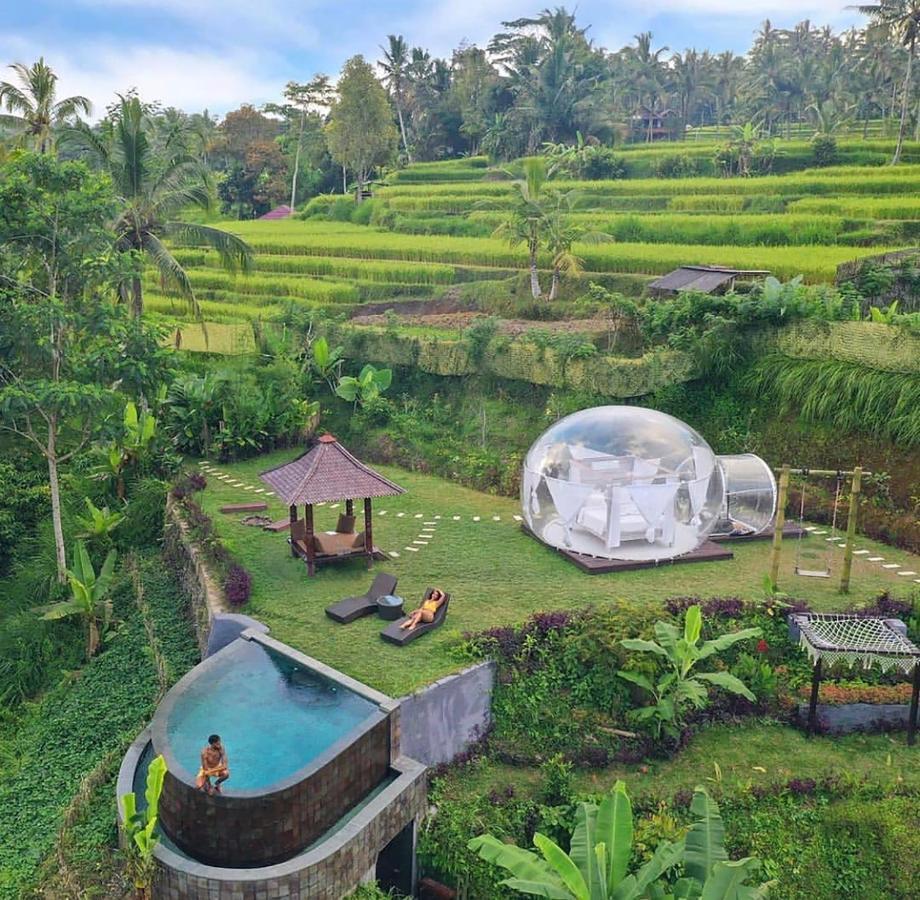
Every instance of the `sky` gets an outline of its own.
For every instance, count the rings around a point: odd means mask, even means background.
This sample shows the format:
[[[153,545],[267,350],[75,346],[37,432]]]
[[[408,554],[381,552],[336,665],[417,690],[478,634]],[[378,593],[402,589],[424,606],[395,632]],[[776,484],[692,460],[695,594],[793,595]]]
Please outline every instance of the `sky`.
[[[376,61],[388,33],[401,33],[411,45],[423,45],[435,55],[447,56],[462,41],[484,45],[503,21],[533,14],[556,0],[272,0],[0,0],[0,80],[6,80],[9,62],[32,62],[42,55],[60,76],[59,96],[82,94],[92,99],[98,115],[117,93],[135,87],[143,98],[195,112],[206,108],[219,115],[246,102],[256,105],[280,99],[280,91],[288,80],[305,81],[320,71],[334,76],[347,58],[357,53]],[[568,3],[597,45],[617,50],[641,31],[653,31],[655,47],[745,51],[760,23],[768,17],[776,27],[789,27],[803,19],[841,29],[860,22],[859,14],[846,10],[845,0],[582,0]]]

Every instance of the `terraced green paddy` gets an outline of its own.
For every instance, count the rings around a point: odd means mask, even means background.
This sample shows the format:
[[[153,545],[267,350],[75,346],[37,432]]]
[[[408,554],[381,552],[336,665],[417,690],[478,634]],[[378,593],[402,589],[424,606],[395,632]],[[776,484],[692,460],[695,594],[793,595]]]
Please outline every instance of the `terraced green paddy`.
[[[897,167],[850,164],[884,152],[888,143],[851,141],[841,145],[842,165],[750,178],[691,177],[687,178],[634,177],[602,181],[553,180],[554,187],[573,196],[572,224],[585,231],[607,233],[610,243],[580,242],[573,247],[583,266],[582,282],[636,276],[616,288],[639,292],[647,279],[684,264],[713,264],[770,271],[782,280],[801,275],[812,284],[833,281],[838,264],[914,244],[920,232],[920,144],[908,146],[907,163]],[[291,307],[328,310],[332,315],[353,314],[363,303],[436,298],[463,282],[493,282],[489,293],[512,292],[509,277],[524,270],[527,252],[491,235],[506,216],[512,189],[509,173],[480,158],[416,164],[393,174],[364,211],[365,225],[335,220],[348,206],[340,195],[315,198],[308,206],[312,218],[275,221],[228,222],[223,226],[249,241],[256,253],[254,273],[245,277],[222,272],[215,254],[193,248],[176,251],[187,270],[206,319],[221,322],[276,318]],[[641,174],[666,155],[684,153],[703,160],[715,147],[696,144],[622,148],[629,174]],[[187,315],[186,305],[168,297],[152,279],[147,286],[147,309],[175,320]],[[777,164],[807,156],[807,142],[783,143]],[[463,296],[475,302],[479,288],[467,284]],[[539,264],[546,269],[551,261],[544,253]]]

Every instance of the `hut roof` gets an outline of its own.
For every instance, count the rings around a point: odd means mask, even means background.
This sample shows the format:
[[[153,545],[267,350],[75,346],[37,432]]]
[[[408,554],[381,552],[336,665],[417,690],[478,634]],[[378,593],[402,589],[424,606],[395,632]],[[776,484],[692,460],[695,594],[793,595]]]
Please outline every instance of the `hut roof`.
[[[270,220],[281,219],[289,217],[293,214],[293,209],[286,205],[280,205],[258,218],[265,220]]]
[[[403,494],[404,489],[362,463],[349,453],[331,434],[320,436],[316,445],[293,461],[260,473],[261,480],[272,488],[281,500],[290,505],[312,504],[350,499],[371,498]]]
[[[650,283],[648,288],[660,291],[693,291],[710,292],[715,290],[739,276],[768,275],[766,270],[741,270],[725,267],[688,265],[682,266]]]

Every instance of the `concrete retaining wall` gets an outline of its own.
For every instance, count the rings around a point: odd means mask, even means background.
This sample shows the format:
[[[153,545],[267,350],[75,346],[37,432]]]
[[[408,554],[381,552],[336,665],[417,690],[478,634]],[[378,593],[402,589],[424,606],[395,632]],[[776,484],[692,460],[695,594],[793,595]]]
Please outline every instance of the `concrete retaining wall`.
[[[167,501],[164,535],[163,555],[178,581],[183,594],[188,598],[197,640],[202,657],[206,657],[213,616],[229,611],[222,589],[211,573],[201,552],[194,544],[188,534],[188,528],[171,496]]]
[[[402,753],[430,766],[448,762],[464,751],[487,730],[491,722],[491,698],[495,679],[496,667],[494,661],[487,661],[440,680],[412,694],[400,699],[400,747]]]
[[[838,735],[856,732],[870,732],[897,729],[906,729],[908,724],[909,708],[908,704],[879,704],[854,703],[838,705],[822,704],[817,705],[818,728],[823,733]],[[800,721],[807,721],[808,713],[808,704],[800,704],[798,711]]]

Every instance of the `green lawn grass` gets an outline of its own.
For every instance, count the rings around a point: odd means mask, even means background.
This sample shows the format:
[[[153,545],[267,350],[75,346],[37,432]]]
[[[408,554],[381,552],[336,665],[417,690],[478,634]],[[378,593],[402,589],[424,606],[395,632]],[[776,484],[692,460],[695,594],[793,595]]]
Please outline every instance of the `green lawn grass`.
[[[245,611],[269,625],[275,637],[391,695],[398,696],[463,666],[453,649],[461,632],[520,622],[536,611],[582,608],[590,604],[615,603],[620,599],[656,604],[673,595],[734,595],[756,600],[762,593],[762,580],[769,567],[769,541],[734,545],[735,559],[597,576],[585,575],[553,551],[523,534],[513,516],[520,511],[516,500],[482,494],[432,476],[381,465],[380,470],[407,489],[407,494],[375,502],[374,542],[385,551],[397,551],[400,556],[375,566],[399,577],[398,593],[414,608],[427,586],[440,586],[454,595],[445,627],[402,649],[379,639],[382,622],[374,616],[343,626],[330,621],[322,610],[333,601],[365,590],[371,578],[360,560],[321,568],[316,578],[308,579],[303,562],[291,557],[285,533],[271,533],[239,524],[238,517],[219,514],[219,505],[257,499],[263,496],[210,476],[200,502],[214,519],[223,541],[253,574],[253,594]],[[882,589],[915,587],[910,580],[856,558],[849,598],[836,593],[842,552],[833,549],[833,579],[806,579],[793,576],[794,544],[790,542],[784,555],[780,587],[809,601],[816,609],[831,610],[869,599]],[[290,449],[233,465],[218,466],[219,471],[256,488],[263,487],[257,473],[294,457]],[[920,571],[920,560],[871,541],[861,540],[859,546]],[[317,529],[332,529],[343,505],[316,509]],[[820,537],[804,541],[811,565],[824,553]],[[438,522],[428,544],[416,544],[425,522]],[[269,497],[272,517],[287,517],[287,507]]]
[[[843,736],[807,738],[801,730],[779,723],[750,721],[743,724],[710,726],[696,735],[685,749],[671,758],[627,765],[618,763],[602,770],[576,771],[573,784],[578,793],[606,793],[619,778],[625,781],[631,796],[650,795],[665,798],[700,784],[720,784],[726,791],[786,782],[793,778],[818,780],[845,772],[854,779],[884,786],[920,786],[920,745],[908,748],[902,732],[893,734],[854,734]],[[542,775],[536,768],[512,766],[483,758],[449,778],[448,791],[458,796],[481,795],[513,785],[519,793],[532,794],[542,785]]]

